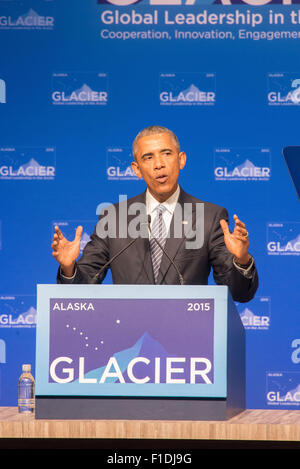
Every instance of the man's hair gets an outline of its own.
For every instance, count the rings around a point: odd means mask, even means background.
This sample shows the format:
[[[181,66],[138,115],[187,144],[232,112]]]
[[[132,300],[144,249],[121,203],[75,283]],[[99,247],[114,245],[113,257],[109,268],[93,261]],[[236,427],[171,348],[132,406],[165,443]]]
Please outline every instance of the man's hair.
[[[135,159],[136,161],[136,157],[137,143],[140,138],[146,136],[159,134],[166,133],[171,136],[176,147],[179,153],[180,151],[180,146],[179,141],[176,135],[172,131],[165,127],[156,125],[154,125],[146,128],[139,132],[135,138],[133,142],[132,148],[134,160]]]

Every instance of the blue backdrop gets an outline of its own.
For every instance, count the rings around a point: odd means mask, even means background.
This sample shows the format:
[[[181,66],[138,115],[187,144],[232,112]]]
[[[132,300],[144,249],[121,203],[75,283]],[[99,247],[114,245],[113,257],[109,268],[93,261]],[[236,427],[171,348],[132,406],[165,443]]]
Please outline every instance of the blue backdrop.
[[[197,197],[225,206],[231,218],[235,212],[247,225],[252,253],[255,257],[260,277],[260,286],[255,299],[247,304],[237,306],[246,329],[247,361],[247,408],[300,408],[299,256],[300,252],[299,202],[282,155],[284,146],[299,144],[300,80],[300,15],[299,2],[258,0],[237,1],[173,0],[106,0],[0,0],[0,188],[1,192],[0,235],[1,284],[0,289],[0,406],[17,406],[17,383],[22,363],[35,363],[36,283],[55,283],[57,266],[50,249],[54,223],[58,224],[67,237],[73,238],[76,225],[84,226],[83,246],[87,241],[97,219],[97,208],[100,203],[118,201],[120,194],[130,197],[144,190],[144,183],[134,178],[130,168],[132,141],[139,130],[151,124],[165,125],[176,133],[188,157],[180,182],[184,189]]]

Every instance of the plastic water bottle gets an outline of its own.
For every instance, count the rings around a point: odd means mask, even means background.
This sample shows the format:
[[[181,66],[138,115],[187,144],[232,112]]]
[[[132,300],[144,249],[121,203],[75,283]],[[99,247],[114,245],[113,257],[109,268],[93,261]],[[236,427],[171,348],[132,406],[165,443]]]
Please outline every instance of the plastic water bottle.
[[[35,382],[33,377],[31,373],[31,365],[27,364],[22,364],[22,373],[19,379],[18,384],[18,407],[19,413],[32,414],[35,409]]]

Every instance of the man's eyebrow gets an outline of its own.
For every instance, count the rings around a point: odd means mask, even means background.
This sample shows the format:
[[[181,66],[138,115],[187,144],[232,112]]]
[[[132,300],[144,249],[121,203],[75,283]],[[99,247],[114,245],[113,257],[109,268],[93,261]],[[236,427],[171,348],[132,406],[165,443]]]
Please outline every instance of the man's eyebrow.
[[[166,151],[168,151],[172,152],[173,150],[169,148],[165,148],[159,151],[162,153]]]
[[[148,156],[150,156],[154,154],[151,152],[147,152],[149,153],[146,153],[142,155],[141,156],[142,159]]]
[[[153,156],[153,152],[148,152],[142,155],[141,156],[142,159],[149,156]],[[167,151],[171,152],[174,151],[170,148],[164,148],[160,150],[160,153],[163,153]]]

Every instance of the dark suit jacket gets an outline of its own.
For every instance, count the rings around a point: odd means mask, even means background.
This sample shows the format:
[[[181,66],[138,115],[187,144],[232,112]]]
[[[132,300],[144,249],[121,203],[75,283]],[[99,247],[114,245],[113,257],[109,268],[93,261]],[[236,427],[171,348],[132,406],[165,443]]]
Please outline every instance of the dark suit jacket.
[[[223,218],[228,221],[228,215],[225,209],[212,203],[204,202],[187,194],[181,189],[178,202],[182,206],[186,203],[192,207],[193,227],[196,221],[196,203],[204,203],[204,236],[203,245],[197,249],[186,249],[186,237],[175,238],[173,235],[174,231],[174,215],[171,223],[169,236],[165,245],[165,250],[177,266],[184,279],[184,283],[188,285],[206,285],[212,267],[214,279],[217,285],[228,285],[234,300],[240,302],[246,302],[252,299],[258,287],[257,267],[253,266],[251,279],[247,278],[237,270],[233,263],[233,257],[225,247],[223,232],[218,221]],[[134,243],[112,262],[110,266],[113,282],[117,284],[154,284],[153,272],[148,237],[140,237]],[[81,257],[77,263],[76,275],[71,283],[87,284],[105,263],[129,243],[130,238],[109,237],[102,239],[98,236],[95,228],[90,241],[86,246]],[[179,279],[176,270],[164,253],[162,259],[157,284],[179,284]],[[145,204],[145,192],[126,201],[128,207],[137,202]],[[61,276],[59,271],[57,277],[57,283],[70,283]],[[117,233],[119,228],[118,223],[120,203],[114,205],[117,215]],[[103,281],[106,271],[100,276],[99,282]],[[133,217],[137,214],[128,216],[128,224]],[[100,216],[100,223],[104,218]]]

